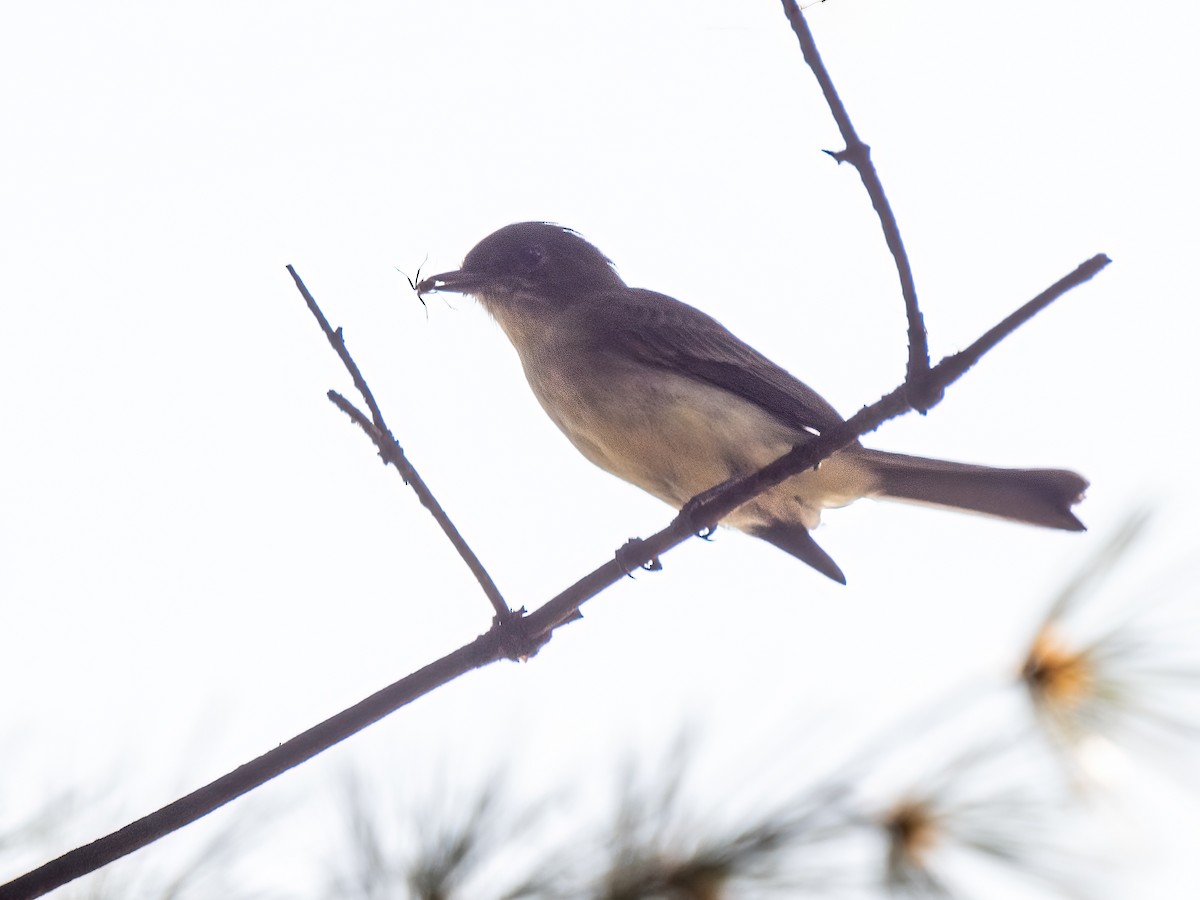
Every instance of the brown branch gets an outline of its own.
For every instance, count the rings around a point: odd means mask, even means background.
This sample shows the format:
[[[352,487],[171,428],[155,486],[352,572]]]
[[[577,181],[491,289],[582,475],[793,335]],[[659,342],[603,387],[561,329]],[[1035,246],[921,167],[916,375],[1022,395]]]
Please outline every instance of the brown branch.
[[[487,571],[410,462],[386,424],[371,391],[346,346],[341,329],[333,329],[317,303],[292,266],[288,264],[287,269],[327,338],[344,365],[371,412],[370,420],[343,396],[332,390],[327,393],[328,399],[351,418],[375,444],[385,463],[393,465],[402,478],[413,490],[422,504],[427,508],[477,580],[499,618],[503,619],[512,615],[512,611]]]
[[[839,162],[849,162],[857,170],[880,221],[887,245],[893,257],[902,289],[908,324],[908,345],[909,351],[906,380],[910,387],[910,401],[913,407],[925,414],[941,397],[922,393],[929,385],[924,377],[930,365],[927,335],[923,317],[918,304],[914,278],[899,229],[881,182],[870,158],[870,147],[859,138],[819,53],[802,11],[794,0],[782,0],[784,12],[800,44],[803,56],[816,78],[846,145],[845,150],[829,154]]]
[[[44,894],[140,848],[196,820],[350,736],[405,705],[473,669],[481,667],[509,655],[508,628],[497,623],[488,633],[326,720],[246,764],[162,808],[90,844],[75,849],[0,887],[0,900],[28,900]]]
[[[363,397],[371,413],[371,418],[376,428],[381,432],[388,431],[381,412],[369,388],[345,345],[341,328],[333,329],[317,303],[292,266],[288,264],[287,270],[292,277],[298,289],[304,298],[310,311],[317,320],[324,334],[350,374],[355,387]]]

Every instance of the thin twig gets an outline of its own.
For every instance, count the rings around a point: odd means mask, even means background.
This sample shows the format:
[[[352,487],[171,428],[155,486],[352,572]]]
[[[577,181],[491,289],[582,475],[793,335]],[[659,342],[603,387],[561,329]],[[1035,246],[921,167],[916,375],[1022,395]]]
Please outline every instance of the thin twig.
[[[804,59],[813,72],[846,145],[845,150],[829,154],[839,162],[849,162],[858,172],[880,221],[887,245],[894,259],[904,299],[908,326],[908,355],[907,382],[912,388],[911,404],[919,411],[925,414],[941,397],[920,393],[926,385],[924,377],[930,365],[927,335],[922,314],[918,304],[914,278],[898,226],[882,185],[871,160],[869,146],[860,139],[825,67],[803,14],[795,0],[782,0],[784,12],[800,44]]]
[[[328,399],[344,412],[372,439],[384,461],[394,466],[404,482],[410,486],[423,506],[427,508],[475,577],[494,609],[498,617],[510,616],[512,612],[482,563],[445,512],[417,471],[412,465],[390,431],[378,432],[363,413],[338,392],[331,390],[327,392]]]
[[[333,329],[315,300],[291,265],[286,265],[287,271],[291,274],[298,289],[304,298],[309,309],[317,320],[324,334],[350,374],[356,388],[363,397],[370,411],[375,427],[381,432],[388,431],[381,412],[371,392],[355,362],[349,353],[344,341],[341,328]]]
[[[287,267],[308,307],[351,376],[353,383],[366,402],[372,414],[370,420],[343,396],[332,390],[327,393],[328,399],[351,418],[375,444],[384,461],[394,466],[402,478],[413,490],[422,504],[427,508],[475,577],[499,617],[509,617],[512,611],[487,571],[410,462],[386,424],[371,391],[346,346],[341,329],[333,329],[317,303],[292,266]]]
[[[471,670],[488,664],[506,655],[502,628],[494,626],[488,633],[367,698],[205,786],[140,819],[88,845],[79,847],[0,887],[0,900],[28,900],[42,895],[82,875],[95,870],[154,841],[198,819],[330,747],[421,696]]]
[[[1106,254],[1098,254],[1077,267],[1074,271],[1061,279],[1004,319],[963,350],[947,357],[940,362],[937,368],[945,371],[947,385],[960,377],[990,350],[1024,322],[1048,306],[1063,294],[1091,279],[1112,261]]]

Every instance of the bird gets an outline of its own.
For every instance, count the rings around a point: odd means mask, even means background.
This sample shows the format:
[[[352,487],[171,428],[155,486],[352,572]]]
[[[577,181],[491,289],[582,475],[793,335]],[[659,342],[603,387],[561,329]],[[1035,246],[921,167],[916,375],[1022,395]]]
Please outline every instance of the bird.
[[[589,461],[680,510],[694,498],[734,478],[750,474],[844,420],[818,393],[700,310],[664,294],[626,285],[611,260],[574,230],[549,222],[533,221],[504,226],[469,250],[460,268],[426,278],[416,285],[417,293],[452,292],[474,296],[512,342],[533,393],[551,420]],[[841,584],[847,582],[841,568],[811,536],[824,508],[843,506],[863,497],[910,501],[1070,531],[1085,530],[1071,508],[1081,500],[1089,482],[1073,471],[1047,468],[1013,469],[940,460],[870,449],[855,441],[812,468],[791,477],[733,510],[720,523],[767,541]]]

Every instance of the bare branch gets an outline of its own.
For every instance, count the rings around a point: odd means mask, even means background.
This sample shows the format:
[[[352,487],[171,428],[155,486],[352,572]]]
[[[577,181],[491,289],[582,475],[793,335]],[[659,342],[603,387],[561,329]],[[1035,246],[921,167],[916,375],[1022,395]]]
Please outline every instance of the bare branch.
[[[287,269],[330,343],[339,356],[371,412],[370,420],[340,394],[331,390],[326,396],[356,423],[376,445],[385,463],[393,465],[406,483],[412,488],[420,501],[430,512],[477,580],[494,609],[497,617],[505,618],[511,615],[512,611],[478,557],[470,547],[411,463],[387,426],[372,393],[346,346],[341,329],[333,329],[317,303],[292,266],[288,264]]]
[[[37,897],[132,852],[196,820],[314,756],[423,695],[469,671],[488,664],[507,655],[506,628],[498,624],[486,634],[365,699],[207,785],[138,820],[90,844],[75,849],[0,887],[0,900],[24,900]]]
[[[1068,291],[1090,280],[1112,261],[1106,254],[1098,254],[1078,266],[1076,270],[1059,280],[985,333],[964,350],[943,359],[936,368],[945,371],[944,384],[948,385],[959,378],[985,354],[1022,324]]]
[[[345,345],[341,329],[333,329],[314,299],[292,266],[288,265],[287,270],[292,276],[297,287],[304,298],[309,309],[318,321],[319,325],[351,376],[355,387],[363,397],[370,411],[375,427],[381,432],[388,432],[382,414],[369,388]]]
[[[926,328],[918,303],[914,278],[899,229],[882,185],[870,158],[870,148],[858,136],[819,53],[802,11],[795,0],[782,0],[784,11],[801,47],[804,58],[816,78],[846,145],[843,151],[829,153],[839,162],[849,162],[858,172],[880,221],[887,245],[894,259],[902,290],[908,323],[908,344],[909,352],[906,381],[910,387],[910,401],[915,409],[925,414],[941,397],[920,393],[925,384],[924,377],[930,365]]]

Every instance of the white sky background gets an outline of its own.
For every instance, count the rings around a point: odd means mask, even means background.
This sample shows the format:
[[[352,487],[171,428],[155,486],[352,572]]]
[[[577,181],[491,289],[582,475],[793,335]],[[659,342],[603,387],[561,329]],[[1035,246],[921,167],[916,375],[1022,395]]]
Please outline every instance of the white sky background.
[[[819,152],[842,144],[777,2],[527,2],[25,4],[0,25],[0,192],[2,439],[0,446],[0,717],[7,820],[43,801],[50,786],[115,781],[124,806],[84,822],[61,846],[95,837],[252,757],[484,631],[491,610],[426,513],[323,394],[352,388],[283,269],[292,262],[347,339],[400,441],[513,604],[534,607],[606,558],[627,538],[665,526],[671,511],[585,462],[541,413],[502,334],[468,298],[431,298],[426,312],[394,269],[445,271],[495,227],[537,217],[576,227],[611,257],[630,284],[665,291],[707,311],[849,413],[893,387],[904,373],[905,323],[893,266],[857,174]],[[1160,504],[1158,527],[1125,576],[1130,584],[1195,551],[1196,274],[1195,95],[1200,73],[1190,9],[1072,1],[1031,5],[831,0],[808,15],[838,88],[881,173],[908,246],[935,356],[954,351],[1092,254],[1107,251],[1115,265],[1027,325],[960,382],[933,414],[892,423],[870,445],[987,463],[1075,467],[1092,479],[1082,537],[866,501],[828,516],[818,539],[847,572],[849,587],[834,585],[769,545],[727,531],[669,554],[665,573],[640,575],[596,600],[529,665],[496,665],[435,693],[268,788],[295,820],[317,822],[327,785],[350,764],[409,801],[438,770],[475,777],[508,760],[525,784],[603,783],[623,753],[664,746],[687,721],[698,725],[704,750],[733,769],[784,765],[763,744],[813,754],[975,676],[1002,676],[1050,593],[1143,500]],[[1197,863],[1165,833],[1123,846],[1128,884],[1164,883],[1156,896],[1188,896]],[[288,861],[297,841],[270,828],[254,857]],[[1193,800],[1170,807],[1196,827]]]

